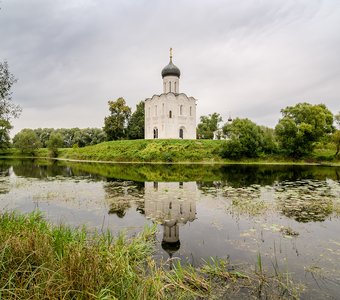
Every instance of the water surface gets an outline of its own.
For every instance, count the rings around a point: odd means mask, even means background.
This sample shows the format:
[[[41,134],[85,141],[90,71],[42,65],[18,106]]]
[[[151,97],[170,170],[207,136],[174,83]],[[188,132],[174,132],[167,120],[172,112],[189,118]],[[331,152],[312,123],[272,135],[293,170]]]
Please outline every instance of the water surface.
[[[115,233],[123,230],[132,235],[142,230],[145,224],[158,223],[156,258],[178,260],[198,266],[211,257],[227,258],[232,265],[255,266],[257,254],[260,253],[267,269],[272,271],[274,266],[283,272],[289,271],[295,280],[306,285],[305,299],[339,299],[340,290],[340,169],[336,167],[304,166],[210,165],[148,165],[77,163],[25,160],[0,160],[0,206],[2,210],[17,210],[21,212],[41,210],[49,221],[57,224],[63,223],[76,227],[86,225],[89,230],[110,230]]]

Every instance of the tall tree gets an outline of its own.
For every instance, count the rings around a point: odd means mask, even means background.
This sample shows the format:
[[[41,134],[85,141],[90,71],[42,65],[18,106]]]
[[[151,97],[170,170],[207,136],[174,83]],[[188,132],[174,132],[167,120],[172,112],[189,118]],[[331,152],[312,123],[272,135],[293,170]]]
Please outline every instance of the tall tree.
[[[18,149],[19,149],[24,153],[28,153],[34,155],[35,151],[39,149],[42,145],[36,133],[31,129],[23,129],[13,137],[13,146]]]
[[[109,116],[105,117],[103,130],[105,131],[108,140],[115,140],[122,139],[126,137],[126,131],[127,126],[131,113],[131,108],[126,105],[125,99],[121,97],[114,101],[108,101],[109,108],[110,114]]]
[[[47,146],[50,151],[51,158],[52,157],[57,157],[59,152],[58,148],[64,147],[63,146],[63,141],[62,137],[60,133],[52,133],[49,138],[47,145]]]
[[[129,120],[127,130],[128,138],[131,139],[144,139],[145,119],[145,104],[143,100],[136,105],[136,109]]]
[[[299,103],[294,106],[290,106],[281,110],[283,117],[279,122],[275,128],[275,131],[281,150],[287,154],[294,157],[300,157],[312,152],[316,143],[325,135],[334,132],[333,121],[333,115],[324,104],[313,105],[308,103]]]
[[[214,112],[216,113],[210,114],[207,116],[201,116],[200,118],[200,122],[197,127],[197,134],[198,138],[203,139],[212,139],[214,134],[212,133],[218,129],[218,125],[221,121],[222,123],[222,118],[219,113]]]
[[[9,132],[12,127],[10,122],[13,117],[15,118],[19,116],[21,111],[20,107],[12,102],[12,93],[11,89],[13,85],[16,81],[15,77],[11,74],[8,68],[8,64],[5,60],[5,62],[0,62],[0,148],[4,148],[8,147],[9,143]]]

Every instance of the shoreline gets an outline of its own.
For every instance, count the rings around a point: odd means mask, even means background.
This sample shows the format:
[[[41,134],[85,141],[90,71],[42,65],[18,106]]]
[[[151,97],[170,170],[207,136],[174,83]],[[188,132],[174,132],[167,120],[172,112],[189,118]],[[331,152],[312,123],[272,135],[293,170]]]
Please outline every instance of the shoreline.
[[[48,160],[65,161],[81,163],[89,163],[112,164],[136,164],[159,165],[286,165],[309,166],[317,166],[338,167],[340,166],[340,162],[327,162],[323,161],[319,162],[292,161],[263,161],[265,160],[257,161],[179,161],[175,162],[159,161],[121,161],[105,160],[83,159],[79,159],[59,157],[37,156],[18,156],[4,155],[0,155],[0,159],[37,159]]]
[[[157,161],[112,161],[104,160],[82,159],[77,159],[58,157],[54,158],[45,156],[18,156],[4,155],[0,155],[0,159],[33,159],[50,160],[71,162],[82,163],[89,163],[112,164],[138,164],[157,165],[161,164],[174,165],[295,165],[304,166],[302,165],[311,166],[319,166],[338,167],[340,166],[340,162],[328,162],[320,161],[322,162],[288,161],[181,161],[177,162]]]

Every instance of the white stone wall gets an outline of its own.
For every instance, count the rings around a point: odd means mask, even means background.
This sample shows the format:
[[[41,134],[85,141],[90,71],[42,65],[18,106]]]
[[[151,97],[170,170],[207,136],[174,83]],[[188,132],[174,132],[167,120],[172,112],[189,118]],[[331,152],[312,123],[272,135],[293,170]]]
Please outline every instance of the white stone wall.
[[[176,76],[167,76],[163,78],[163,93],[167,93],[171,92],[175,93],[179,93],[179,78]]]
[[[192,97],[189,97],[182,93],[180,94],[175,94],[171,92],[153,96],[145,100],[145,139],[154,139],[154,129],[158,129],[158,139],[180,139],[180,129],[183,129],[183,139],[196,139],[196,99]],[[166,78],[172,77],[170,75]]]

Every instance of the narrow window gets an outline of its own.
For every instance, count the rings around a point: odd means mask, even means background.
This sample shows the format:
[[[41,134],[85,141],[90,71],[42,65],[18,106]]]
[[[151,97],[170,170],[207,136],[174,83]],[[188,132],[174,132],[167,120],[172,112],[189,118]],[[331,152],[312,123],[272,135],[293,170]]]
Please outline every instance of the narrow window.
[[[169,82],[169,90],[171,93],[171,82]]]
[[[164,115],[164,102],[162,105],[162,115]]]
[[[169,205],[169,209],[172,209],[172,202],[170,202]]]
[[[157,116],[157,105],[155,105],[155,116]]]
[[[151,116],[150,107],[148,109],[148,116],[150,117]]]
[[[156,128],[155,127],[153,131],[154,139],[157,139],[158,137],[158,129]]]
[[[158,188],[158,182],[154,182],[153,184],[154,186],[154,190],[156,190],[157,192]]]
[[[174,82],[174,90],[175,94],[177,91],[176,86],[176,82]]]
[[[172,111],[169,111],[169,118],[172,118]]]
[[[180,115],[183,115],[183,105],[180,105]]]
[[[190,105],[190,116],[192,116],[192,107]]]
[[[179,130],[179,138],[182,139],[183,139],[183,130],[181,127]]]

